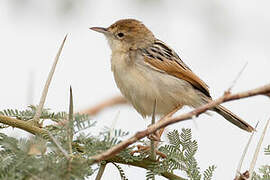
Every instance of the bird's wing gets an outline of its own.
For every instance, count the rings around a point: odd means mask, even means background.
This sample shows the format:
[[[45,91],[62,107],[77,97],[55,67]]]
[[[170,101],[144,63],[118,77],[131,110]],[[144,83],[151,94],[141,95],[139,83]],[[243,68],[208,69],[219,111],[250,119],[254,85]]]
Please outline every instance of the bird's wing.
[[[175,52],[164,43],[160,40],[156,40],[151,46],[143,49],[141,49],[143,53],[144,57],[144,61],[151,67],[158,70],[162,71],[168,74],[187,81],[188,82],[196,89],[197,89],[207,96],[211,98],[208,87],[197,75],[193,73],[189,67],[185,64]]]

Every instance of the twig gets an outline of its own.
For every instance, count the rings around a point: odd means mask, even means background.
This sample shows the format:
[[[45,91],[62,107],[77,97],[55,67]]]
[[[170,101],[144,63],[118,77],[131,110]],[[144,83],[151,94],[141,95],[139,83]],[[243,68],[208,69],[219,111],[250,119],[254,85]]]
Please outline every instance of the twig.
[[[106,161],[105,163],[101,163],[98,173],[95,179],[96,180],[101,180],[101,178],[104,172],[105,168],[107,164]]]
[[[155,160],[156,159],[155,146],[155,142],[152,138],[151,140],[150,143],[151,141],[150,148],[150,156],[152,160]],[[153,108],[152,119],[151,123],[152,125],[155,124],[155,120],[156,106],[156,99],[155,99]]]
[[[85,110],[81,111],[80,112],[80,113],[85,114],[91,115],[93,116],[95,115],[104,109],[111,106],[122,104],[126,104],[127,102],[125,98],[121,96],[118,96],[114,97],[110,99],[106,100],[95,106]]]
[[[167,118],[161,121],[159,121],[153,125],[149,126],[146,130],[140,131],[130,138],[118,144],[106,151],[100,154],[90,157],[93,161],[93,163],[96,162],[107,159],[115,155],[130,145],[150,134],[154,132],[163,127],[165,127],[171,124],[182,121],[190,119],[195,116],[197,116],[214,107],[224,102],[240,99],[257,95],[263,95],[270,92],[270,84],[264,86],[247,91],[241,92],[242,93],[230,94],[225,94],[221,97],[206,104],[194,110],[176,117]]]
[[[242,69],[240,71],[237,75],[233,82],[232,83],[229,89],[228,88],[228,92],[231,92],[232,88],[234,87],[236,83],[239,79],[243,72],[247,66],[248,62],[246,62]]]
[[[241,170],[244,158],[245,157],[250,144],[255,132],[254,130],[252,133],[253,134],[251,134],[247,144],[246,145],[240,160],[238,166],[237,170],[236,171],[235,179],[238,179],[239,177],[240,174],[241,176]],[[259,121],[258,121],[255,127],[255,129],[256,129],[259,123]]]
[[[249,171],[250,175],[249,179],[251,180],[251,179],[253,175],[254,168],[259,154],[259,151],[261,147],[262,143],[266,133],[270,120],[270,118],[269,118],[265,126],[259,141],[256,148],[255,153],[254,153],[252,161],[250,165]]]
[[[67,34],[64,38],[55,58],[54,61],[53,65],[50,71],[46,82],[44,87],[40,101],[36,111],[36,113],[33,119],[33,122],[37,124],[39,124],[39,119],[41,115],[42,111],[46,98],[51,81],[56,68],[57,63],[59,59],[61,53],[67,37]]]
[[[13,118],[6,116],[0,115],[0,123],[6,124],[12,127],[15,127],[26,131],[35,135],[45,135],[47,134],[46,130],[40,128],[36,126],[34,126],[31,124],[25,121]]]
[[[59,143],[52,135],[49,131],[48,134],[50,138],[52,141],[56,146],[62,153],[66,158],[66,159],[70,159],[69,155],[66,151]]]

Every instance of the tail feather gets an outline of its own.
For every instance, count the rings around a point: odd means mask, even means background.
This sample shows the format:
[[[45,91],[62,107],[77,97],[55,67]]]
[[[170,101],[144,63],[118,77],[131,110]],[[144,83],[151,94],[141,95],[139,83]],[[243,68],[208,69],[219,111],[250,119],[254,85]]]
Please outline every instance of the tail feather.
[[[254,131],[254,128],[246,122],[230,111],[224,107],[220,105],[219,105],[213,109],[215,111],[221,115],[230,122],[242,129],[247,131],[250,132]]]

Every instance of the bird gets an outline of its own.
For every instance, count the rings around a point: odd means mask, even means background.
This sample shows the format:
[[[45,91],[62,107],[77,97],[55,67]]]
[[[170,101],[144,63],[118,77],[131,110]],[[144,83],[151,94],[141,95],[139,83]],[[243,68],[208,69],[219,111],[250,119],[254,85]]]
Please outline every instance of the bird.
[[[197,108],[212,101],[208,85],[203,81],[185,64],[174,50],[161,40],[157,39],[153,33],[140,21],[134,19],[121,19],[106,28],[102,27],[90,27],[91,30],[104,34],[112,51],[111,58],[111,68],[117,86],[123,95],[144,118],[152,115],[154,104],[156,107],[154,112],[158,115],[164,116],[176,108],[180,109],[186,105],[195,108]],[[211,109],[221,115],[227,120],[238,127],[248,132],[252,132],[254,128],[222,105],[218,105]]]

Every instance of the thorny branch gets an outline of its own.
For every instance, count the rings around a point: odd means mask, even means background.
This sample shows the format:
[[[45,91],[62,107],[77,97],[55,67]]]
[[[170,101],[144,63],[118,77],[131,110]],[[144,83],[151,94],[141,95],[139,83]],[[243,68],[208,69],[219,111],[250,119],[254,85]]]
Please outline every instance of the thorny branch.
[[[230,94],[229,92],[224,93],[224,95],[219,98],[208,103],[187,113],[181,115],[176,117],[167,118],[159,121],[153,125],[150,126],[146,129],[142,131],[137,132],[135,135],[128,139],[118,144],[106,151],[102,153],[92,157],[93,163],[98,162],[102,160],[105,160],[115,155],[130,145],[152,133],[153,133],[159,129],[167,126],[174,123],[190,119],[195,116],[198,116],[208,110],[222,103],[235,100],[249,97],[259,95],[264,95],[270,93],[270,84],[264,86],[250,90],[234,94]]]
[[[94,163],[98,162],[102,160],[107,160],[108,163],[118,153],[130,145],[152,133],[162,128],[174,123],[190,119],[195,116],[197,116],[211,108],[215,106],[224,102],[245,98],[258,95],[263,95],[270,94],[270,84],[264,86],[247,91],[241,92],[242,93],[231,94],[227,92],[221,97],[211,102],[189,112],[176,117],[165,116],[163,119],[154,124],[150,126],[145,130],[137,132],[134,136],[120,143],[108,150],[98,155],[92,157],[90,160]],[[32,125],[24,121],[6,116],[0,115],[0,123],[6,124],[10,126],[19,128],[36,135],[40,135],[48,134],[46,130]],[[161,175],[165,176],[164,177],[172,175],[167,173]],[[102,109],[101,107],[96,109]],[[178,178],[181,179],[181,177]]]

